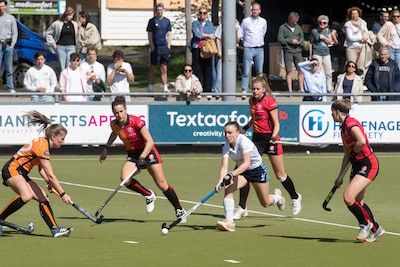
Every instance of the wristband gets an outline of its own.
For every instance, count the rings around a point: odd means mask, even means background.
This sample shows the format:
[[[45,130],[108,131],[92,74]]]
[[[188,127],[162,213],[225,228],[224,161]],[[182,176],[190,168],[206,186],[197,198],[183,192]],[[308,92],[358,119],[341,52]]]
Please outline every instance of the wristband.
[[[66,194],[65,191],[63,192],[60,194],[59,194],[61,198]]]

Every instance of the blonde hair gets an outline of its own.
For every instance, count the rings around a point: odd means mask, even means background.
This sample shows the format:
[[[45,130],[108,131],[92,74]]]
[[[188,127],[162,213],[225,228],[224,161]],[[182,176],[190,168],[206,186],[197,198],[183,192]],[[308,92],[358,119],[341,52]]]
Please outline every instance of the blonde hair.
[[[259,77],[255,77],[252,81],[252,85],[254,85],[254,83],[260,83],[262,87],[263,88],[265,89],[267,94],[272,95],[272,90],[270,86],[267,78],[262,76],[257,76]]]

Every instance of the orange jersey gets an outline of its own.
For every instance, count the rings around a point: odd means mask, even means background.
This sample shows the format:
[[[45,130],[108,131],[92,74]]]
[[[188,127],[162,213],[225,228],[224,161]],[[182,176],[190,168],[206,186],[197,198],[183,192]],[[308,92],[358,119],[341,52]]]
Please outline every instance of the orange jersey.
[[[111,123],[112,132],[116,133],[124,144],[126,150],[129,151],[137,149],[144,148],[145,147],[145,143],[142,136],[140,132],[141,128],[145,126],[145,122],[139,119],[141,118],[132,115],[128,115],[127,121],[125,125],[121,126],[115,119]]]
[[[18,168],[20,166],[24,168],[28,173],[35,165],[39,165],[39,159],[45,159],[50,160],[49,142],[46,138],[40,137],[31,141],[31,143],[25,145],[20,148],[18,152],[16,152],[13,156],[14,159],[10,165],[12,167]]]
[[[255,101],[254,97],[249,98],[250,112],[251,116],[253,120],[253,129],[254,133],[272,133],[274,127],[272,119],[270,116],[271,111],[278,108],[277,102],[272,96],[266,95],[260,99],[262,100]]]

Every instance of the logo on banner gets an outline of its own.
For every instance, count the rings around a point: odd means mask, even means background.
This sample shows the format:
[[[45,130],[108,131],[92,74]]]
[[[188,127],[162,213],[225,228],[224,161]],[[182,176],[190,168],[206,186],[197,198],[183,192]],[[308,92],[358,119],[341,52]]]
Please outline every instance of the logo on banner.
[[[329,127],[329,120],[325,117],[327,116],[325,112],[319,109],[314,109],[309,111],[304,115],[304,116],[302,120],[302,128],[304,133],[308,136],[314,138],[318,138],[324,135],[328,131]]]

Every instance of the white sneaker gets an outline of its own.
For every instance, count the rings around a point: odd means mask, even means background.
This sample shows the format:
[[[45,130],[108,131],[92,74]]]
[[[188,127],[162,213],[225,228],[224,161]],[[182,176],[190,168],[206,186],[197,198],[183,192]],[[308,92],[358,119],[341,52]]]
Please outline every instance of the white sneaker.
[[[360,225],[360,230],[356,239],[362,242],[363,241],[370,235],[370,230],[372,229],[373,225],[372,223],[368,223],[367,225]]]
[[[146,211],[147,213],[151,213],[154,209],[155,207],[154,203],[157,198],[155,193],[151,190],[148,190],[152,193],[151,194],[150,196],[145,196],[146,204]]]
[[[364,239],[364,242],[368,243],[372,243],[372,242],[376,241],[377,238],[385,233],[385,231],[380,225],[379,227],[375,233],[373,233],[371,232],[368,237]]]
[[[187,212],[183,209],[177,209],[176,212],[176,217],[179,218],[181,218],[181,224],[182,223],[186,223],[187,221],[186,217],[182,218],[180,217],[184,216],[186,213]]]
[[[229,222],[225,220],[221,221],[217,221],[216,227],[218,230],[225,231],[234,232],[235,230],[235,223],[233,222]]]
[[[296,199],[292,199],[292,215],[296,216],[297,215],[299,214],[302,208],[301,203],[302,199],[302,195],[298,193],[296,194],[298,194],[298,198]]]
[[[164,88],[164,93],[170,93],[171,92],[168,88]]]
[[[233,215],[233,219],[236,220],[244,219],[244,218],[248,216],[247,206],[244,210],[242,207],[238,206],[239,207],[235,208]]]
[[[277,203],[277,206],[279,210],[283,210],[285,208],[285,204],[286,200],[285,199],[282,195],[282,193],[280,189],[276,188],[275,190],[274,188],[274,194],[279,196],[281,197],[281,201]]]
[[[51,229],[52,234],[54,238],[63,237],[61,236],[66,236],[66,237],[70,235],[72,232],[73,228],[70,228],[61,227],[57,228]]]

